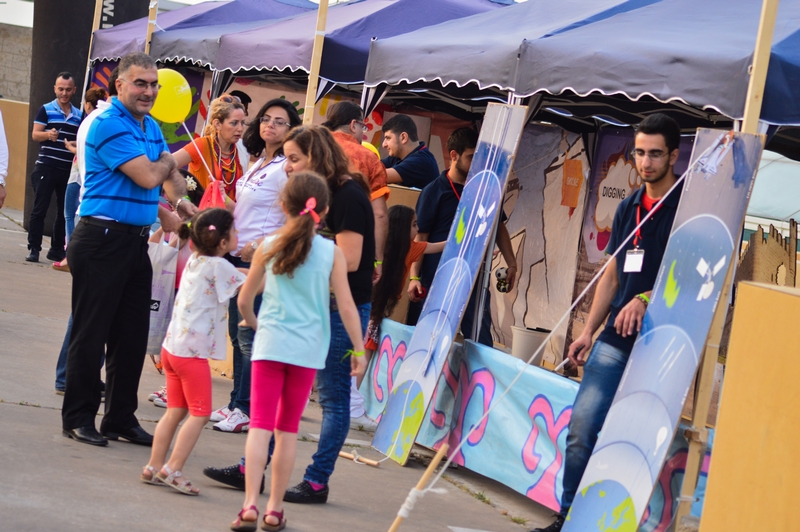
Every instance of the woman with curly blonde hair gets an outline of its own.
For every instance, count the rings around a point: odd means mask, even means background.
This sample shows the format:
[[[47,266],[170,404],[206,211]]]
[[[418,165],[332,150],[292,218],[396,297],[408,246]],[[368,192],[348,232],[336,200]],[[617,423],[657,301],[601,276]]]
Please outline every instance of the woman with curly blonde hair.
[[[189,172],[196,177],[200,186],[205,189],[213,179],[222,181],[226,195],[232,200],[236,201],[236,183],[247,169],[250,156],[237,144],[242,137],[246,126],[244,107],[236,97],[224,94],[211,102],[207,123],[202,137],[198,138],[173,154],[179,167],[188,166]]]

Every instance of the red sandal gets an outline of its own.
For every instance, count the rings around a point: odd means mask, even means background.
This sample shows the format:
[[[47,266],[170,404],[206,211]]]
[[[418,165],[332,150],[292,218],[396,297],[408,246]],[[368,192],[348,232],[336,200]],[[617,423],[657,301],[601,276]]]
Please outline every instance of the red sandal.
[[[259,512],[256,506],[254,504],[248,508],[240,510],[236,520],[233,521],[230,527],[231,530],[237,532],[256,532]],[[254,520],[245,520],[243,517],[244,513],[250,511],[254,511],[256,515]]]
[[[284,517],[284,512],[268,511],[264,516],[261,523],[261,529],[265,531],[272,532],[277,532],[282,530],[286,527],[287,521]],[[271,516],[277,517],[279,521],[277,525],[273,525],[266,522],[267,517]]]

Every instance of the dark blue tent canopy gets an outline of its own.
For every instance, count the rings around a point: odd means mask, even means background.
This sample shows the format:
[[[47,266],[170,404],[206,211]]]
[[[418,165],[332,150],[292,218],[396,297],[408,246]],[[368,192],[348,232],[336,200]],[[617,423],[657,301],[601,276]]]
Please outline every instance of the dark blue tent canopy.
[[[321,76],[334,82],[349,84],[363,83],[369,53],[370,43],[373,38],[386,38],[407,33],[420,28],[493,10],[505,2],[496,2],[492,0],[400,0],[395,3],[326,35],[323,50],[320,72]]]
[[[526,42],[521,51],[514,90],[520,97],[534,94],[623,95],[633,101],[650,96],[660,102],[682,102],[695,108],[715,111],[727,117],[739,119],[743,114],[761,7],[760,0],[663,0],[650,6],[624,13],[556,35]],[[762,120],[774,124],[800,126],[800,1],[780,1],[761,115]]]

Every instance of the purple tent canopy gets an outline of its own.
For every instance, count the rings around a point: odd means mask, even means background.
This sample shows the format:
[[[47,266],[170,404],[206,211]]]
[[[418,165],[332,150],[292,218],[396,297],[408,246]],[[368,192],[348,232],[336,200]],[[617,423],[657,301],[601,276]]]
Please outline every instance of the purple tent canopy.
[[[238,23],[250,23],[252,28],[253,22],[284,18],[316,9],[316,5],[306,0],[231,0],[227,1],[206,2],[158,15],[155,35],[162,41],[167,40],[166,35],[173,31],[179,31],[183,34],[193,29],[202,33],[204,29],[213,26],[234,25]],[[144,51],[145,40],[147,31],[147,17],[95,32],[91,59],[113,60],[131,52]]]

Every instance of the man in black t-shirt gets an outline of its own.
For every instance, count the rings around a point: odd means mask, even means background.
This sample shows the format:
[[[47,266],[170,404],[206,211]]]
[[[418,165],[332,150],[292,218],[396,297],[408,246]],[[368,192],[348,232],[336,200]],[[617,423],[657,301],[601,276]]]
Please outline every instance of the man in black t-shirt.
[[[450,159],[450,168],[437,177],[434,181],[424,188],[418,199],[416,211],[419,232],[416,241],[440,242],[446,240],[455,216],[477,143],[478,134],[470,128],[462,128],[453,132],[447,142],[447,148]],[[408,294],[410,299],[407,323],[412,325],[416,324],[422,309],[424,297],[432,284],[442,253],[423,255],[422,259],[411,266]],[[508,265],[508,274],[509,290],[513,287],[517,271],[516,261],[508,232],[505,226],[505,216],[501,210],[501,222],[498,227],[496,242]],[[491,320],[489,292],[487,293],[478,339],[479,343],[492,347]],[[461,325],[462,332],[466,338],[470,338],[472,334],[475,309],[479,290],[474,289],[465,310]]]
[[[613,257],[597,285],[589,316],[582,333],[569,347],[568,356],[573,364],[584,365],[584,375],[573,407],[566,444],[561,509],[554,523],[545,528],[537,528],[531,532],[560,532],[620,382],[642,322],[667,244],[680,197],[680,189],[663,198],[677,180],[672,168],[679,155],[680,131],[677,122],[663,114],[656,114],[648,117],[638,126],[633,153],[637,171],[645,186],[621,202],[617,208],[607,249],[615,251],[659,200],[664,198],[653,215],[625,245],[617,257]],[[607,318],[606,326],[592,346],[593,335]]]
[[[436,178],[439,173],[439,168],[434,156],[426,146],[424,142],[419,141],[416,125],[410,117],[405,115],[395,115],[385,122],[382,128],[384,136],[383,147],[390,155],[382,160],[387,172],[387,182],[422,189]]]

